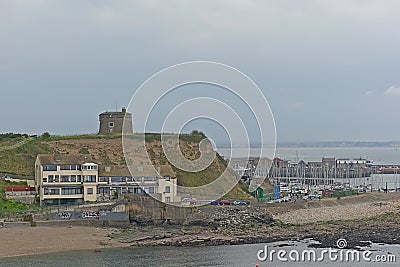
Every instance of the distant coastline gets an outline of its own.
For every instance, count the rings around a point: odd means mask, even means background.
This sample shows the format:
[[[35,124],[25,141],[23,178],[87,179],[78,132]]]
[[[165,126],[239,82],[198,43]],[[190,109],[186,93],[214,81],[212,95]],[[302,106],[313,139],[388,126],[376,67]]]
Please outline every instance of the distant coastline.
[[[330,147],[355,147],[353,148],[362,147],[400,147],[400,141],[346,141],[328,141],[324,142],[286,142],[278,143],[277,147],[289,147],[287,148],[294,147],[323,147],[321,148]]]
[[[344,147],[355,148],[378,147],[396,147],[400,148],[400,141],[324,141],[320,142],[278,142],[276,146],[278,148],[319,148],[317,147],[326,148],[331,148]],[[262,144],[258,143],[251,143],[250,146],[252,148],[260,148]],[[232,147],[228,144],[218,144],[218,147],[224,149]],[[245,148],[247,147],[244,143],[242,146],[234,148]]]

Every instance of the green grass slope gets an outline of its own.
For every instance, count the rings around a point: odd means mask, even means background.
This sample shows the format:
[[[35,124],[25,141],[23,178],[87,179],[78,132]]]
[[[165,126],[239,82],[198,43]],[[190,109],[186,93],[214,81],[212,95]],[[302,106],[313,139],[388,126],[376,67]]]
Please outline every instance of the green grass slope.
[[[111,135],[93,135],[71,136],[58,136],[31,138],[25,135],[17,136],[14,138],[8,138],[0,139],[0,173],[30,176],[34,176],[34,165],[37,154],[46,153],[61,153],[76,154],[81,153],[90,154],[95,161],[100,164],[125,164],[120,133]],[[206,169],[196,173],[186,172],[173,167],[177,175],[179,185],[190,187],[197,187],[209,183],[219,177],[225,169],[227,165],[225,161],[218,155],[211,165]],[[182,134],[179,136],[180,140],[180,148],[185,157],[192,160],[197,158],[201,155],[198,146],[199,142],[206,136],[200,132],[195,132],[191,134]],[[167,164],[168,162],[161,146],[161,135],[156,133],[154,134],[146,134],[145,138],[147,150],[154,165]],[[231,199],[248,199],[250,196],[238,185],[225,197]]]

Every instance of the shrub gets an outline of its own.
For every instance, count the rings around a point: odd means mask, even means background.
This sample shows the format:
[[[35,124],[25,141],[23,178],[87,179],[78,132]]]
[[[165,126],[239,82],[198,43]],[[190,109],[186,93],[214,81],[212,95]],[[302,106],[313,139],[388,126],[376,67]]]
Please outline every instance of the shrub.
[[[44,132],[41,136],[41,137],[46,139],[49,138],[50,138],[50,136],[49,132]]]

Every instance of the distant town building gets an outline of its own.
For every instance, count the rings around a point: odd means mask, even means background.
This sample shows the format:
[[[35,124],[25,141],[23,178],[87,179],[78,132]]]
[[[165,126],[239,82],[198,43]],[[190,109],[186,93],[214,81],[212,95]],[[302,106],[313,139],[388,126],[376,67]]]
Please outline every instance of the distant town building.
[[[336,160],[333,156],[332,158],[330,157],[323,157],[322,160],[322,166],[326,167],[324,168],[328,168],[330,169],[335,167],[336,165]]]
[[[99,117],[100,124],[99,129],[99,133],[101,134],[114,133],[131,133],[133,132],[132,119],[132,114],[128,113],[124,107],[123,107],[121,112],[105,112],[100,114]]]
[[[35,186],[40,198],[40,204],[80,204],[85,202],[106,201],[119,196],[129,194],[147,194],[165,202],[180,202],[180,198],[177,194],[177,182],[176,175],[170,165],[157,166],[157,172],[152,166],[142,167],[135,172],[135,176],[132,175],[126,165],[117,165],[105,166],[99,165],[88,155],[52,154],[42,154],[37,156],[35,164]]]
[[[366,167],[368,163],[372,163],[371,162],[365,159],[360,158],[358,159],[336,159],[337,165],[361,165],[362,167]]]

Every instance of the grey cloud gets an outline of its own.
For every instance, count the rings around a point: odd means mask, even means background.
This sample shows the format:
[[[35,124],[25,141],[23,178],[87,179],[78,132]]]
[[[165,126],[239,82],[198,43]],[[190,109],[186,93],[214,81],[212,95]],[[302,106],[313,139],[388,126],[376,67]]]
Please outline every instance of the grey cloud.
[[[116,101],[120,105],[127,104],[135,88],[151,75],[167,66],[190,60],[213,60],[229,64],[244,72],[258,83],[268,98],[276,117],[280,140],[333,139],[394,139],[399,136],[400,128],[390,123],[397,118],[399,107],[388,103],[392,100],[378,92],[371,97],[366,96],[368,90],[393,85],[395,89],[388,89],[386,94],[397,92],[400,35],[398,35],[400,1],[352,1],[346,0],[324,1],[230,1],[108,1],[104,0],[62,1],[39,0],[35,1],[0,1],[0,90],[2,94],[0,112],[6,114],[18,106],[19,114],[1,119],[0,131],[42,132],[46,130],[55,133],[95,132],[97,125],[97,113],[107,109],[114,109]],[[372,128],[367,131],[358,131],[372,120],[378,120],[387,128],[387,132]],[[346,121],[341,118],[362,111],[364,116],[355,121]],[[348,132],[332,128],[332,121],[342,125]],[[306,103],[293,114],[293,104]],[[311,119],[294,122],[294,116]],[[331,129],[320,133],[321,128]]]

